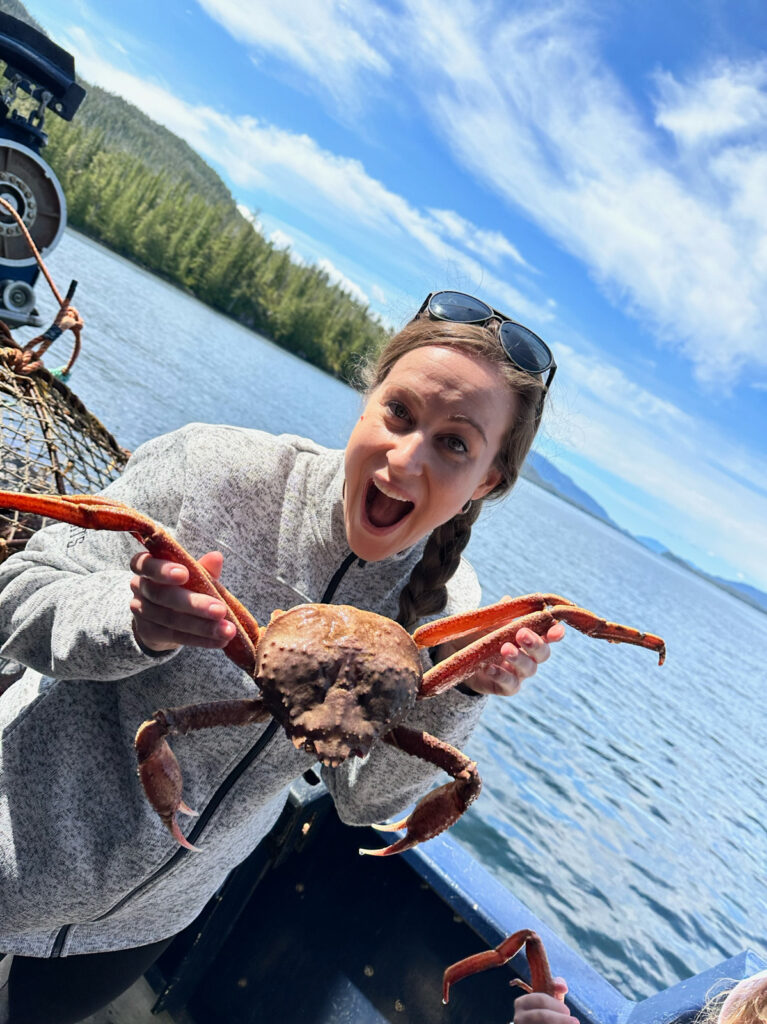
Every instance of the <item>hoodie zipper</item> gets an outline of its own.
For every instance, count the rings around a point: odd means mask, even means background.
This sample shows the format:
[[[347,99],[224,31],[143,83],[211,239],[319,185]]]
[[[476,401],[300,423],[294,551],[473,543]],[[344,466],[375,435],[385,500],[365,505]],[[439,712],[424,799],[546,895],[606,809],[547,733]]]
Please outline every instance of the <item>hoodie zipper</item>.
[[[202,832],[224,798],[241,776],[270,742],[279,727],[279,723],[274,718],[248,752],[224,780],[207,805],[187,837],[188,841],[193,844]],[[89,923],[95,923],[105,920],[159,879],[191,851],[179,846],[171,857],[152,874],[122,898],[111,908]],[[358,557],[351,551],[344,559],[329,581],[320,603],[325,604],[331,603],[340,583],[352,564],[357,558],[360,568],[365,567],[366,562]],[[52,948],[51,957],[60,957],[72,923],[61,927],[57,934]]]
[[[325,604],[331,603],[337,589],[344,576],[353,562],[357,559],[360,568],[364,567],[366,563],[363,559],[358,559],[354,552],[350,552],[345,558],[332,577],[324,593],[320,603]]]

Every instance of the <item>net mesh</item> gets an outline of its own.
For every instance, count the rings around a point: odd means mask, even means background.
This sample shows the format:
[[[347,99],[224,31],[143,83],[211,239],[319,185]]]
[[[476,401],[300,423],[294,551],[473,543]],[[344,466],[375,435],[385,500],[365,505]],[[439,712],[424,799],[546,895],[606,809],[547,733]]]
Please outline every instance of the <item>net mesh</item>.
[[[65,383],[50,373],[39,361],[31,362],[25,358],[25,351],[13,341],[5,324],[0,321],[0,490],[65,494],[92,493],[102,489],[121,472],[129,455],[96,417],[92,415]],[[0,561],[24,547],[30,537],[45,522],[41,517],[0,508]]]

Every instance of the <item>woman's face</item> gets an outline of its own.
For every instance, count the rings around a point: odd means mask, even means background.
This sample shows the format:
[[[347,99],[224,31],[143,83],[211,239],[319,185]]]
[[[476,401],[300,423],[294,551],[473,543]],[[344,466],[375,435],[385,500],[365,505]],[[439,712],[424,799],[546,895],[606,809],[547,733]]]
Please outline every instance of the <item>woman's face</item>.
[[[494,463],[502,441],[516,412],[515,401],[497,367],[479,357],[445,346],[424,346],[399,358],[382,384],[373,391],[347,445],[345,459],[346,480],[344,505],[347,539],[352,550],[365,561],[377,561],[408,548],[459,512],[468,499],[484,497],[502,479]]]

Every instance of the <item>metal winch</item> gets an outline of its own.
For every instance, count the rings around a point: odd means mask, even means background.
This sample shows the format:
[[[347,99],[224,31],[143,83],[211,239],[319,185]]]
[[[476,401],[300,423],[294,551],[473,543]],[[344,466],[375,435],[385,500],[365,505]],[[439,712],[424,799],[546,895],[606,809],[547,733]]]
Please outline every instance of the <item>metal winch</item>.
[[[76,82],[73,57],[41,32],[8,14],[0,13],[0,57],[7,63],[3,75],[6,81],[0,96],[0,195],[19,215],[42,256],[46,256],[58,244],[66,225],[66,202],[60,183],[50,166],[39,155],[47,142],[47,136],[43,129],[46,112],[50,111],[70,122],[85,96],[85,90]],[[40,271],[19,224],[6,209],[0,207],[0,318],[10,326],[43,326],[43,321],[36,308],[35,284]],[[37,103],[25,114],[14,107],[21,92]]]

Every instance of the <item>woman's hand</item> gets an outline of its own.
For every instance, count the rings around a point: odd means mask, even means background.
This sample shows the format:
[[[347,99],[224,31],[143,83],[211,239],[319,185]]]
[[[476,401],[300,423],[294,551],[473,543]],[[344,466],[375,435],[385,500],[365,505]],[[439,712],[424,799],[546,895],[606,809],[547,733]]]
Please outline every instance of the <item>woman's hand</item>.
[[[223,601],[184,589],[183,585],[188,579],[188,571],[183,565],[164,559],[156,559],[144,550],[133,557],[130,566],[135,574],[130,581],[133,597],[130,602],[134,634],[139,644],[151,651],[158,653],[174,650],[182,645],[210,648],[222,648],[232,639],[236,631],[234,625],[225,618],[227,609]],[[213,551],[202,556],[199,561],[214,579],[218,579],[222,570],[223,554]]]
[[[500,649],[503,660],[500,664],[484,667],[464,681],[464,685],[478,693],[506,696],[512,696],[518,692],[523,681],[532,677],[540,664],[549,659],[551,653],[550,644],[560,641],[566,632],[563,623],[557,623],[548,630],[544,638],[527,628],[520,629],[515,637],[516,645],[510,642],[505,643]]]
[[[542,993],[529,993],[517,997],[514,1004],[514,1015],[513,1024],[563,1024],[567,1018],[568,1024],[578,1024],[577,1019],[573,1017],[564,1003],[564,998],[567,992],[567,986],[563,979],[555,977],[554,982],[556,995],[552,996]]]
[[[469,678],[464,680],[462,685],[479,694],[511,696],[518,692],[523,681],[533,676],[539,665],[549,659],[551,653],[550,645],[561,640],[566,631],[563,623],[554,623],[543,638],[528,628],[521,628],[515,636],[515,643],[507,642],[501,648],[502,662],[497,665],[482,666]],[[443,659],[486,634],[477,631],[457,641],[441,645],[438,650],[437,661]]]

